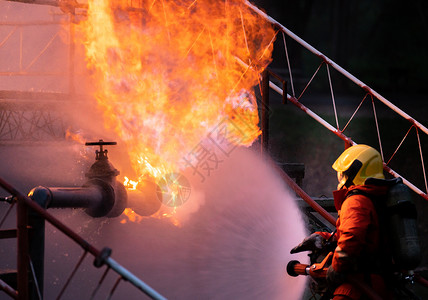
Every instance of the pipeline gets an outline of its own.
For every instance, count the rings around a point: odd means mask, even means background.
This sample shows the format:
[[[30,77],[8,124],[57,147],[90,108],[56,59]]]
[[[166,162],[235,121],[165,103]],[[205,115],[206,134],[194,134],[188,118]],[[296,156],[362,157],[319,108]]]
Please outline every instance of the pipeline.
[[[99,267],[105,264],[147,295],[153,299],[166,299],[119,264],[109,257],[112,250],[105,248],[100,251],[94,247],[57,219],[46,211],[47,208],[85,208],[85,212],[92,217],[116,217],[122,214],[127,205],[127,192],[123,185],[115,179],[119,173],[108,160],[107,151],[103,149],[103,145],[115,145],[117,142],[105,142],[101,140],[97,142],[86,143],[87,146],[99,146],[101,150],[96,150],[96,160],[86,174],[87,182],[81,187],[46,187],[40,186],[32,189],[26,197],[0,177],[0,186],[13,195],[4,200],[11,201],[16,199],[17,207],[18,268],[18,293],[20,299],[34,299],[37,294],[39,299],[43,295],[45,222],[46,220],[82,247],[87,252],[91,253],[95,258],[94,266]],[[13,290],[9,289],[8,284],[4,285],[0,281],[0,288],[6,292],[13,294]],[[32,271],[36,280],[30,280],[29,276],[30,258]]]
[[[118,196],[115,195],[115,189],[104,181],[100,180],[93,180],[82,187],[46,187],[40,186],[31,190],[28,195],[32,200],[37,202],[42,208],[86,208],[85,212],[92,217],[100,217],[107,216],[114,206],[116,201],[121,201]]]
[[[19,207],[32,210],[45,220],[74,241],[83,249],[87,252],[91,253],[95,258],[101,261],[100,265],[104,264],[115,271],[132,284],[142,291],[151,298],[155,299],[163,300],[167,299],[157,292],[124,268],[110,257],[105,257],[104,252],[96,248],[81,237],[71,229],[49,213],[37,203],[17,190],[11,185],[1,178],[0,179],[0,185],[17,199],[18,205]],[[25,254],[29,247],[25,248],[25,241],[20,241],[22,238],[21,233],[25,232],[26,225],[22,223],[24,221],[20,219],[18,226],[18,244],[24,245],[19,249],[23,251],[18,251],[20,255],[25,255],[22,261],[27,261],[28,257]],[[18,262],[19,264],[18,269],[18,273],[22,270],[26,270],[26,265]],[[20,292],[22,287],[19,283],[20,274],[18,274],[18,291]],[[26,276],[27,272],[22,276]],[[18,212],[20,215],[22,212]],[[22,227],[24,230],[20,230]]]

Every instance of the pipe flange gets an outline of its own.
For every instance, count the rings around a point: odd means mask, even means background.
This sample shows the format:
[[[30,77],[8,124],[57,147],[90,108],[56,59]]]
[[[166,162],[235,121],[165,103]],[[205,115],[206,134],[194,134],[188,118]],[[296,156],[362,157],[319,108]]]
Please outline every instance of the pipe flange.
[[[128,203],[128,198],[126,189],[122,183],[116,180],[114,188],[115,199],[113,208],[111,209],[107,215],[107,217],[111,218],[120,216],[127,207]]]
[[[90,180],[82,186],[85,187],[95,186],[99,188],[102,194],[102,201],[86,209],[85,212],[92,217],[103,217],[107,215],[111,211],[114,206],[115,202],[115,193],[113,187],[108,183],[103,180],[94,178]]]

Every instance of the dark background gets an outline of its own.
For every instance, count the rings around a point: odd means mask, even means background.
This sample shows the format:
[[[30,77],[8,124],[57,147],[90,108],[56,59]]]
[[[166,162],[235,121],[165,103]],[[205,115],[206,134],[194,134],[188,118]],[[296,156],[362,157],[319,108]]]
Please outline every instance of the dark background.
[[[397,0],[363,1],[310,0],[292,1],[256,0],[255,4],[273,18],[358,79],[426,127],[428,119],[427,91],[428,47],[428,3],[417,0],[408,1],[405,5]],[[271,90],[270,95],[270,154],[282,162],[297,162],[306,164],[306,180],[308,192],[313,195],[328,194],[337,184],[336,176],[332,172],[331,165],[344,149],[344,142],[292,105],[281,105],[281,98]],[[322,60],[286,35],[286,40],[293,77],[296,97],[302,96],[299,101],[331,124],[336,127],[329,82],[324,64],[308,88],[302,93]],[[385,161],[389,160],[412,124],[379,101],[375,101],[376,111]],[[331,76],[338,116],[339,130],[343,128],[367,93],[350,80],[330,67]],[[412,129],[389,166],[423,190],[425,189],[417,137]],[[380,150],[372,104],[370,99],[365,101],[344,133],[356,142],[370,145]],[[292,93],[282,35],[279,31],[274,46],[272,63],[268,67],[287,81],[287,93]],[[428,152],[427,135],[421,132],[420,137],[423,155]]]
[[[427,127],[426,106],[428,54],[428,3],[418,0],[402,1],[336,0],[262,1],[252,1],[282,24],[358,78],[402,108]],[[272,101],[270,107],[270,153],[279,162],[305,163],[304,189],[312,196],[323,196],[330,197],[337,184],[336,175],[330,166],[344,149],[344,143],[295,107],[291,105],[281,105],[277,95],[272,94]],[[419,155],[414,134],[410,144],[404,143],[403,149],[392,163],[394,168],[423,189],[424,185],[420,169]],[[364,108],[364,113],[357,116],[355,121],[346,133],[358,143],[366,143],[377,147],[377,138],[370,106]],[[309,96],[301,101],[334,125],[328,94],[328,85],[316,81],[311,88]],[[388,158],[408,129],[406,122],[399,121],[386,115],[379,120],[381,131],[385,134],[383,143]],[[316,68],[318,58],[309,54],[301,47],[290,41],[290,56],[293,69],[303,82]],[[345,107],[338,107],[341,116],[339,120],[342,125],[347,121],[348,107],[355,108],[361,98],[354,102],[349,99],[358,93],[353,84],[338,75],[334,82],[338,102],[349,104]],[[278,38],[275,46],[271,68],[280,73],[287,69],[280,38]],[[420,215],[419,220],[420,237],[428,237],[427,219],[423,216],[428,212],[427,200],[415,197]],[[424,256],[421,268],[428,270],[428,242],[426,238],[421,242]],[[39,176],[41,171],[26,160],[30,155],[15,153],[16,156]],[[423,154],[428,155],[428,141],[426,137],[421,143],[425,146]],[[63,179],[63,175],[48,174],[56,180]],[[88,224],[82,223],[83,231],[90,231]],[[19,174],[14,179],[28,179]],[[269,216],[268,212],[257,215]],[[25,190],[35,186],[31,183]],[[71,172],[75,163],[67,170]],[[424,158],[426,169],[428,159]],[[47,164],[44,172],[49,172]],[[55,255],[63,255],[60,250]]]
[[[395,0],[381,0],[377,1],[363,0],[355,1],[325,0],[321,1],[307,0],[296,1],[282,0],[258,0],[253,2],[258,6],[262,8],[272,17],[344,68],[351,71],[358,78],[364,82],[370,82],[370,86],[381,93],[422,93],[427,91],[428,45],[428,2],[420,0],[401,1]],[[295,65],[302,68],[302,61],[293,60]]]
[[[253,2],[273,18],[350,73],[422,124],[426,127],[428,119],[427,91],[428,43],[428,2],[413,0],[405,2],[393,0],[367,1],[313,0],[291,1],[258,0]],[[344,142],[293,105],[282,105],[280,96],[270,91],[269,154],[280,163],[303,163],[305,167],[303,189],[310,195],[316,197],[330,197],[337,184],[336,174],[331,166],[344,149]],[[426,189],[416,131],[411,130],[389,165],[393,169],[426,193]],[[375,101],[378,121],[385,161],[389,160],[411,126],[409,122],[378,101]],[[330,67],[340,127],[342,129],[363,98],[366,92]],[[328,80],[324,66],[301,99],[302,103],[336,128]],[[290,38],[286,38],[297,97],[320,64],[320,58],[305,49]],[[367,144],[380,150],[371,100],[366,101],[344,133],[358,144]],[[428,212],[428,202],[414,193],[414,200],[418,210],[418,225],[423,258],[419,270],[428,270],[428,222],[425,216]],[[269,68],[288,80],[288,70],[281,33],[279,33],[274,47],[273,60]],[[427,171],[428,136],[422,132],[419,137],[424,158],[424,166]],[[290,82],[286,90],[291,95]]]

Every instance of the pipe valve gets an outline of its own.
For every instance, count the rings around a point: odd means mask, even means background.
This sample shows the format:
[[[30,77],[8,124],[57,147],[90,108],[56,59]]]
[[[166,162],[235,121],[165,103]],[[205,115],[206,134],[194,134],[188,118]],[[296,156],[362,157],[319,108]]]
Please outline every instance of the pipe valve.
[[[100,140],[97,142],[87,142],[85,146],[98,146],[101,148],[95,152],[96,156],[95,161],[85,175],[87,180],[82,187],[36,187],[30,191],[29,196],[41,206],[45,208],[85,208],[85,212],[92,217],[115,217],[120,216],[127,206],[127,193],[125,187],[115,178],[121,173],[108,161],[107,150],[102,147],[106,145],[116,145],[116,142],[106,142]]]

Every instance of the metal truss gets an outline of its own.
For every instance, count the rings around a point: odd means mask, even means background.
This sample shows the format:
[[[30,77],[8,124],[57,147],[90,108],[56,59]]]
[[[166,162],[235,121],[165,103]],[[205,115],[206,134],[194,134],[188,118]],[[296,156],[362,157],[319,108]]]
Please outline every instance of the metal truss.
[[[395,177],[401,177],[404,183],[418,195],[428,201],[428,183],[423,154],[420,135],[428,136],[428,128],[413,118],[347,71],[296,35],[287,28],[260,10],[249,2],[245,1],[248,6],[278,29],[282,36],[289,73],[289,78],[291,85],[291,95],[285,90],[273,82],[269,80],[269,75],[264,79],[266,85],[280,95],[285,98],[327,129],[344,141],[347,146],[358,144],[343,133],[360,108],[361,104],[367,99],[371,100],[379,144],[380,153],[384,162],[384,170]],[[411,130],[415,130],[420,155],[421,169],[421,175],[424,180],[425,186],[425,190],[421,189],[407,179],[408,175],[402,176],[390,167],[389,163],[395,155]],[[365,92],[365,96],[345,126],[340,130],[332,81],[330,74],[330,68],[334,69],[348,80]],[[384,156],[384,150],[381,142],[381,138],[375,104],[375,100],[380,102],[386,106],[391,114],[407,120],[410,128],[402,141],[394,151],[392,156],[387,160]],[[317,114],[304,105],[300,101],[306,93],[314,78],[319,74],[319,70],[325,66],[326,68],[330,92],[332,100],[333,113],[335,117],[336,124],[332,125]],[[287,49],[286,36],[299,44],[313,54],[319,58],[319,66],[311,77],[302,91],[299,96],[295,92],[295,86],[293,83],[293,75]],[[264,96],[268,97],[266,91]],[[268,105],[265,99],[265,105]]]
[[[17,99],[17,93],[10,93],[0,92],[0,144],[21,142],[48,141],[57,141],[65,139],[65,133],[64,116],[60,109],[60,103],[53,101],[42,100],[43,94],[36,97],[32,93],[32,99]],[[2,96],[12,94],[10,98],[2,99]]]
[[[0,70],[0,78],[17,78],[17,82],[23,78],[31,82],[34,90],[40,90],[35,79],[41,76],[60,78],[68,80],[68,89],[67,93],[72,94],[74,90],[74,49],[70,39],[72,38],[72,30],[69,35],[70,45],[68,51],[68,59],[63,62],[63,67],[59,69],[46,68],[40,69],[40,60],[46,59],[46,55],[56,50],[55,46],[60,39],[61,32],[65,27],[58,26],[67,21],[51,20],[53,21],[38,21],[22,22],[8,21],[0,22],[0,27],[5,34],[0,40],[0,52],[14,42],[19,41],[17,49],[10,58],[11,64],[6,68]],[[10,90],[6,85],[4,92],[0,90],[0,144],[18,143],[56,141],[63,140],[65,136],[65,128],[63,114],[60,109],[61,101],[69,96],[65,94],[17,91]],[[51,36],[47,38],[36,52],[26,41],[29,29],[51,27],[56,25],[58,29],[53,31]],[[64,19],[64,13],[59,18]]]

